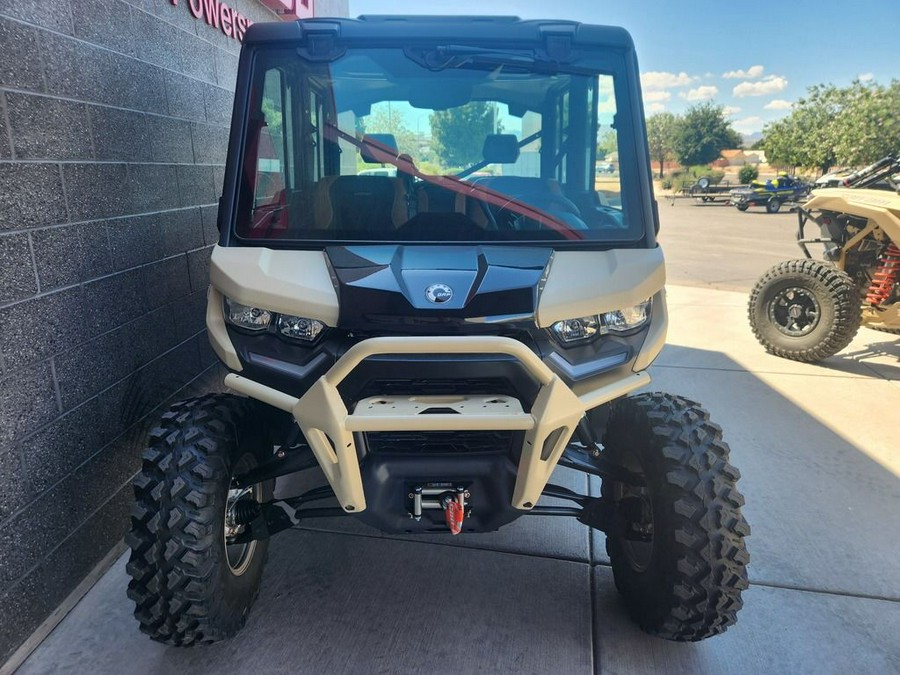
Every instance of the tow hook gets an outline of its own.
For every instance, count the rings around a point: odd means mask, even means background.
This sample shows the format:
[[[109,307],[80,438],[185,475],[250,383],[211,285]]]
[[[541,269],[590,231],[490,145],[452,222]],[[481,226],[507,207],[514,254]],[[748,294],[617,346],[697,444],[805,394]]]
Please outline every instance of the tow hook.
[[[461,532],[465,516],[465,492],[464,488],[457,488],[456,495],[445,495],[441,501],[442,508],[444,509],[445,521],[452,535],[457,535]]]

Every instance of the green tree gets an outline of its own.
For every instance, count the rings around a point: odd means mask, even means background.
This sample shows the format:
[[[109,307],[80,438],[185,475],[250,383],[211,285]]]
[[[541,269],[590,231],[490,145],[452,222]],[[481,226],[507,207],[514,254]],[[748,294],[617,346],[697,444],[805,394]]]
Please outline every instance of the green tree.
[[[705,102],[691,107],[677,123],[674,141],[674,151],[680,163],[686,166],[707,164],[719,158],[721,150],[740,147],[743,139],[730,125],[725,116],[723,107],[709,102]]]
[[[740,168],[738,176],[740,183],[745,184],[749,183],[757,178],[759,174],[758,168],[752,164],[746,164]]]
[[[432,144],[439,158],[449,167],[460,167],[476,163],[481,160],[484,140],[486,136],[494,132],[495,122],[497,115],[496,104],[484,102],[471,102],[462,106],[431,113],[429,117],[432,137]]]
[[[894,79],[888,87],[871,82],[854,81],[849,87],[839,88],[832,85],[816,85],[809,88],[807,96],[796,102],[790,115],[766,126],[764,130],[764,146],[769,163],[779,165],[815,168],[824,173],[836,165],[861,165],[873,162],[900,149],[900,116],[896,113],[900,108],[900,82]]]
[[[664,163],[674,152],[676,132],[678,125],[678,118],[670,112],[663,112],[652,115],[646,119],[648,140],[651,159],[659,162],[659,178],[663,178]]]
[[[835,122],[837,128],[834,139],[836,157],[840,164],[857,166],[872,163],[885,156],[900,151],[900,81],[893,79],[889,86],[881,86],[875,83],[863,83],[856,81],[845,91],[843,110]]]
[[[843,92],[834,86],[816,85],[808,89],[809,96],[796,102],[790,115],[764,127],[764,146],[768,162],[777,166],[808,167],[815,167],[824,172],[835,164],[834,141],[835,128],[833,122],[844,106]]]
[[[407,127],[404,116],[387,104],[380,104],[373,107],[370,114],[361,119],[361,128],[357,130],[363,133],[383,133],[392,134],[397,141],[398,149],[401,154],[408,154],[415,161],[419,161],[419,149],[415,133]]]
[[[608,129],[598,134],[597,153],[597,159],[602,160],[617,152],[618,148],[616,131],[612,129]]]

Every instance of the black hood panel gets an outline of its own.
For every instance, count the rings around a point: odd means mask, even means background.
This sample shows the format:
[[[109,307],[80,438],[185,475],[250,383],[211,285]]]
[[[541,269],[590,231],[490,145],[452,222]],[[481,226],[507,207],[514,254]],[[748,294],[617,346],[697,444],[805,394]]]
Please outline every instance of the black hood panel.
[[[339,302],[339,327],[353,329],[383,327],[394,317],[399,320],[412,319],[428,320],[510,315],[533,316],[536,307],[538,287],[552,253],[550,248],[470,246],[428,246],[377,245],[365,246],[330,247],[325,250],[335,275]]]

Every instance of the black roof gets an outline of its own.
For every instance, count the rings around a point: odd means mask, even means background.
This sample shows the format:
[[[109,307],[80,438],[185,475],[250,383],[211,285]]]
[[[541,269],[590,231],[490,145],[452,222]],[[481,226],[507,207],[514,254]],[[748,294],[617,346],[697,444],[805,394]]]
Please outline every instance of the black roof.
[[[268,43],[304,41],[309,33],[334,32],[343,41],[383,42],[387,45],[407,44],[411,41],[451,40],[456,42],[492,44],[498,46],[510,43],[533,43],[541,41],[548,35],[563,34],[571,37],[572,46],[602,46],[629,50],[633,49],[633,42],[627,31],[620,27],[600,26],[564,20],[523,20],[513,16],[463,16],[363,15],[356,19],[323,17],[289,22],[256,23],[248,28],[243,43],[250,45]]]

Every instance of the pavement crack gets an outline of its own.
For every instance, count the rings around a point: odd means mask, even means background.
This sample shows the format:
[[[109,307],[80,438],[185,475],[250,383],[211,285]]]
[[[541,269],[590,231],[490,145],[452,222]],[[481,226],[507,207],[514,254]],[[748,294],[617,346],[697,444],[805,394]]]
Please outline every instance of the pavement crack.
[[[842,591],[808,587],[792,584],[782,584],[777,582],[765,581],[751,581],[749,585],[770,588],[836,596],[843,597],[882,601],[900,604],[900,598],[880,595],[846,591]]]

